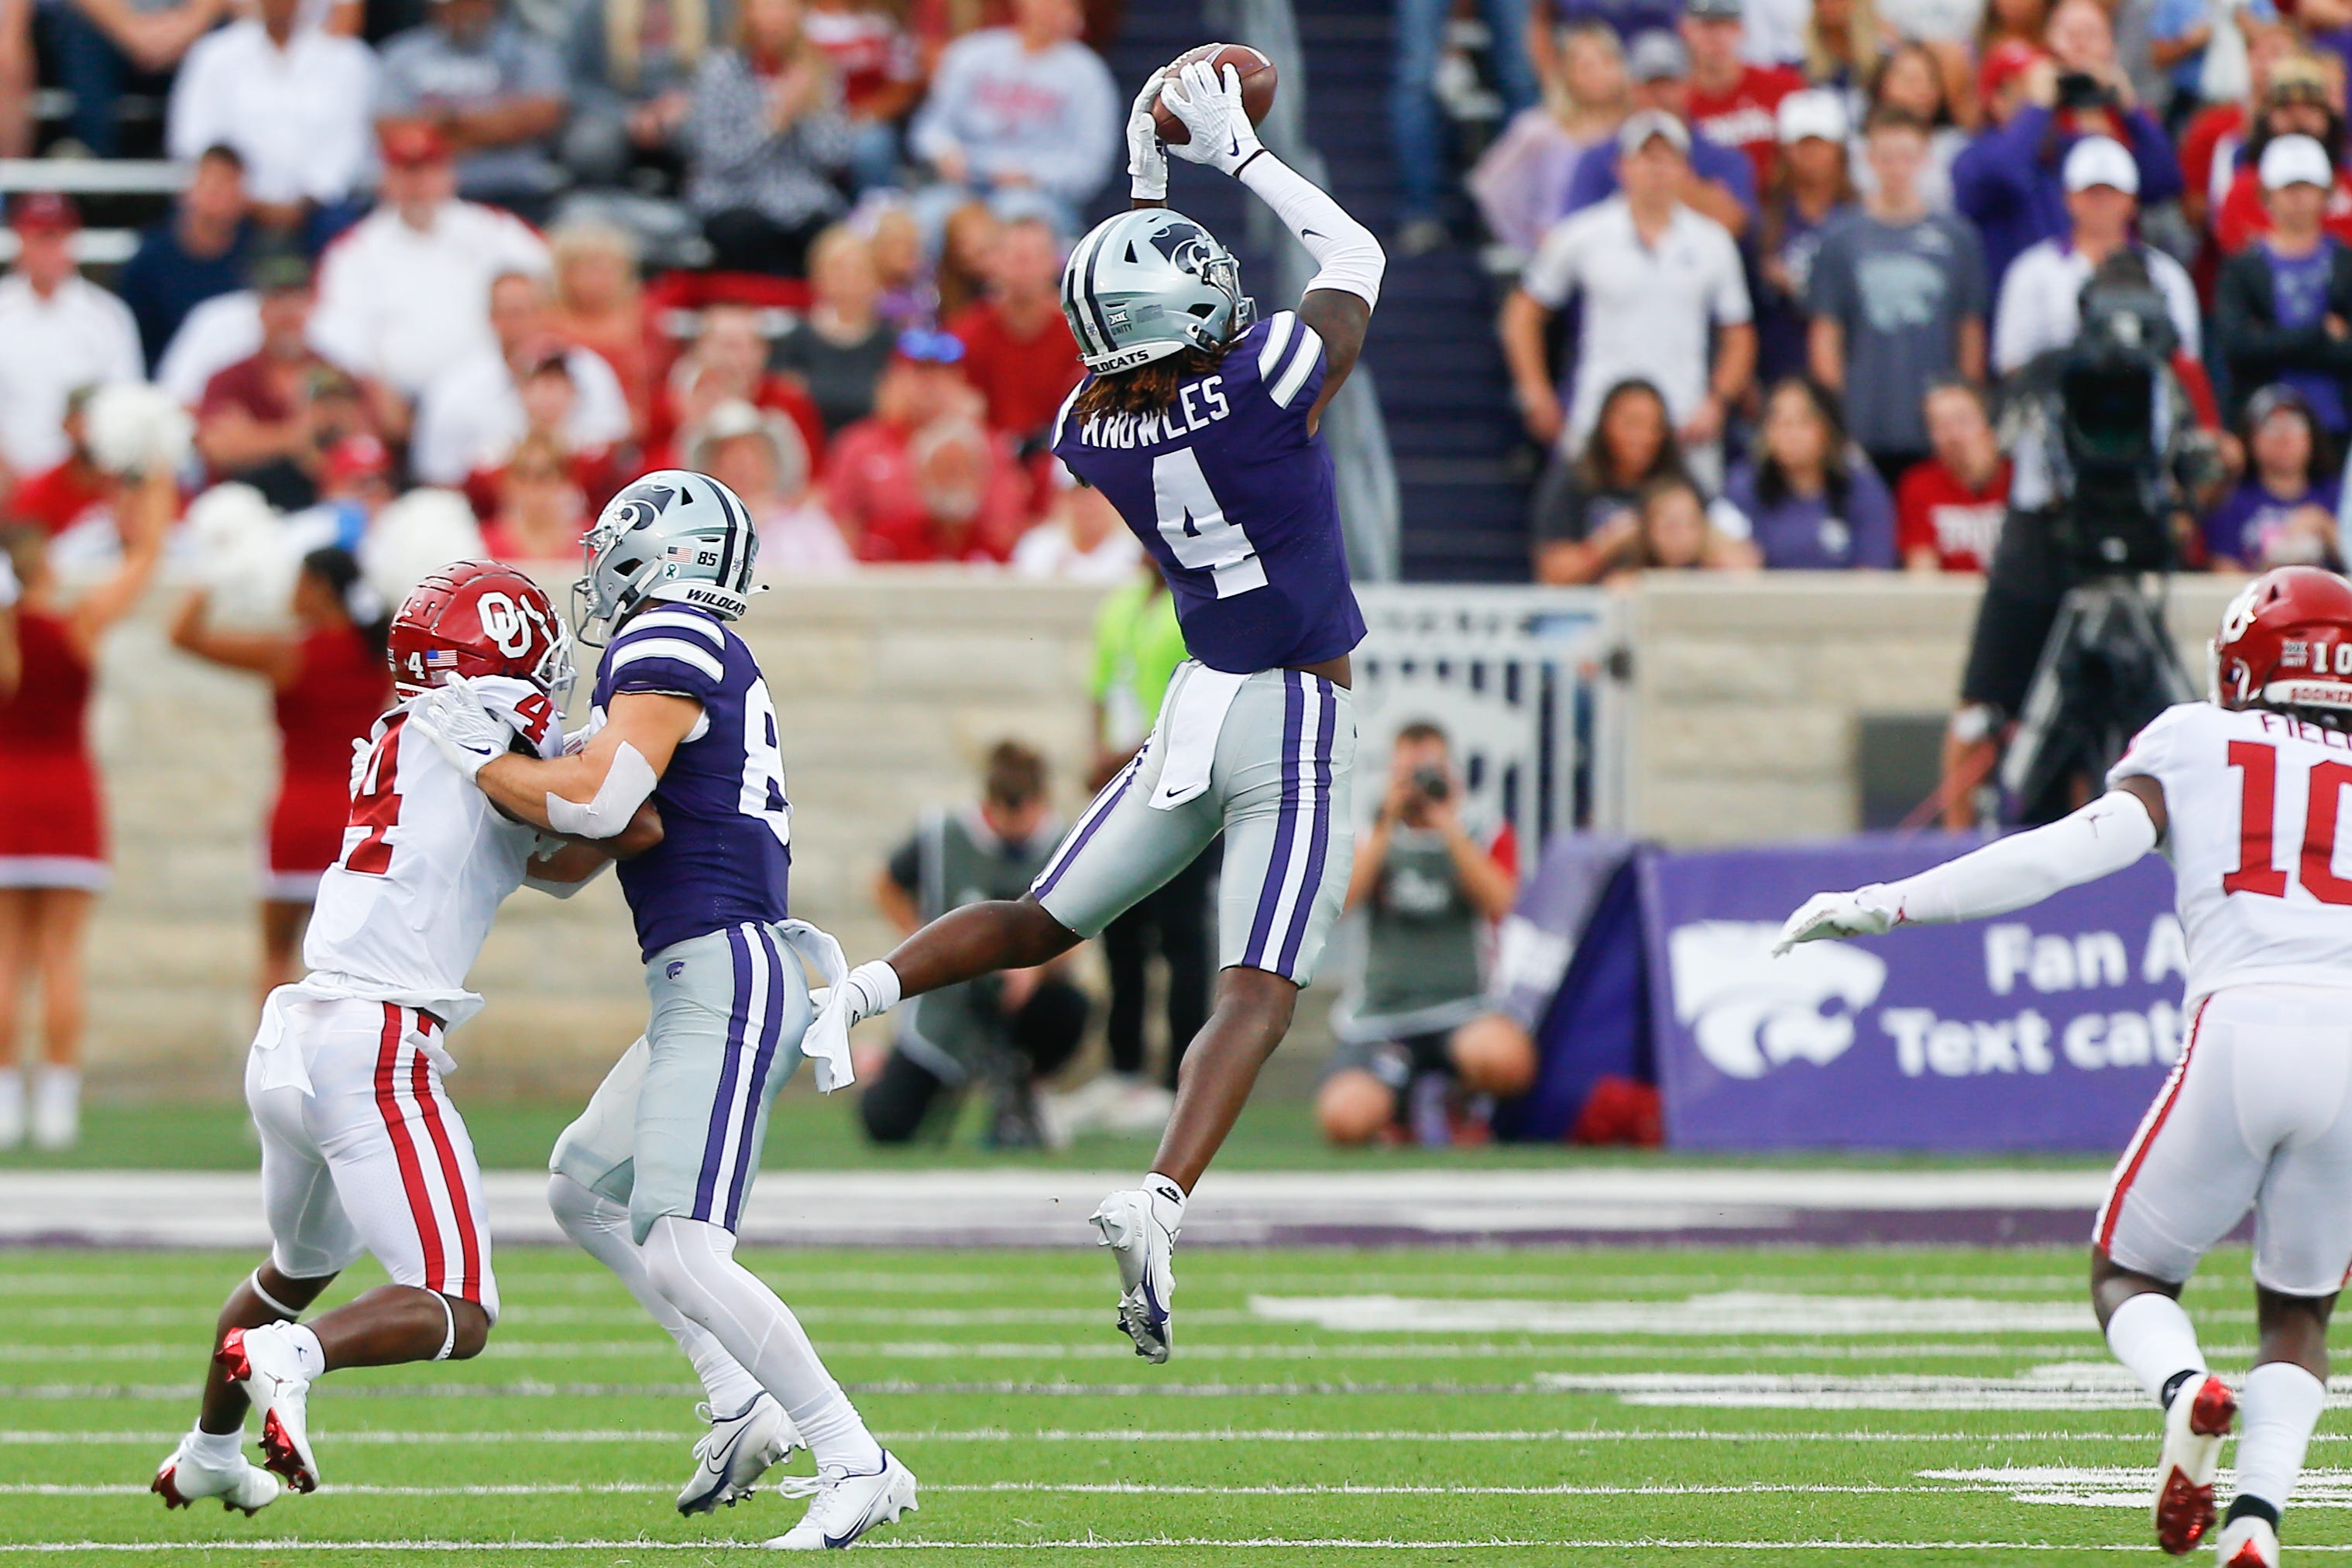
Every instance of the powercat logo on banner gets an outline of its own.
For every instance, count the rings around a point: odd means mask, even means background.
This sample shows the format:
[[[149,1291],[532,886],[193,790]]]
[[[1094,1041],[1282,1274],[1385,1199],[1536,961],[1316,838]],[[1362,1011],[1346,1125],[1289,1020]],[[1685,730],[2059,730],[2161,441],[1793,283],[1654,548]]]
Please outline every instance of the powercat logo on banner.
[[[1754,1078],[1796,1059],[1825,1066],[1853,1045],[1856,1012],[1877,998],[1887,971],[1885,961],[1855,943],[1827,941],[1806,944],[1776,960],[1770,950],[1780,926],[1768,923],[1703,921],[1674,928],[1668,943],[1676,1019],[1689,1029],[1700,1051],[1716,1069],[1736,1078]]]

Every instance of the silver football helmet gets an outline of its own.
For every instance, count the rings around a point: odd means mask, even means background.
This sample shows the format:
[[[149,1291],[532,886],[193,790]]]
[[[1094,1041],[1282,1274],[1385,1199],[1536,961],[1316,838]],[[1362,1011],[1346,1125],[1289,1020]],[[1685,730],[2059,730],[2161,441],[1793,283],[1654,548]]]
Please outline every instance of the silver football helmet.
[[[746,614],[759,539],[746,505],[728,486],[701,473],[671,469],[650,473],[627,485],[608,502],[583,540],[586,574],[572,585],[573,612],[581,641],[601,646],[619,621],[646,601],[667,601],[698,605],[730,622]]]
[[[1087,369],[1099,374],[1128,370],[1191,348],[1219,350],[1248,329],[1256,317],[1255,301],[1242,293],[1237,261],[1207,229],[1168,208],[1149,208],[1115,215],[1097,226],[1074,249],[1063,273],[1062,307]]]

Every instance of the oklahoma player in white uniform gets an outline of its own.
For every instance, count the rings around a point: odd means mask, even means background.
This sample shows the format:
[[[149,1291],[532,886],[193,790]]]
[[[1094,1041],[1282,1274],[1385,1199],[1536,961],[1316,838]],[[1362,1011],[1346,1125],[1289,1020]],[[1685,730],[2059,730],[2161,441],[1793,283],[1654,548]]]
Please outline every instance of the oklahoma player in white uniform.
[[[2185,1009],[2192,1021],[2178,1064],[2123,1156],[2095,1226],[2092,1300],[2114,1353],[2167,1408],[2153,1511],[2159,1545],[2185,1554],[2211,1531],[2220,1441],[2242,1413],[2237,1491],[2218,1542],[2222,1568],[2275,1568],[2279,1524],[2325,1399],[2327,1321],[2352,1264],[2352,847],[2341,843],[2346,786],[2352,785],[2352,582],[2313,567],[2264,573],[2231,601],[2214,642],[2210,700],[2171,707],[2143,730],[2109,774],[2110,792],[2056,824],[2014,835],[1906,881],[1814,897],[1788,920],[1780,945],[2003,914],[2123,868],[2159,845],[2173,864],[2189,960]],[[2210,1371],[2178,1295],[2199,1260],[2252,1208],[2258,1218],[2253,1265],[2260,1339],[2252,1368],[2236,1395]]]
[[[389,644],[398,699],[355,755],[352,814],[338,862],[324,874],[303,950],[309,976],[271,994],[247,1063],[245,1092],[259,1132],[271,1253],[224,1305],[198,1424],[158,1470],[152,1489],[175,1508],[212,1496],[249,1514],[278,1496],[279,1481],[242,1457],[247,1407],[261,1406],[266,1466],[299,1492],[318,1485],[305,1416],[309,1384],[327,1369],[474,1356],[499,1311],[478,1167],[467,1131],[440,1083],[451,1064],[441,1041],[483,1005],[464,984],[500,902],[525,880],[564,897],[615,854],[635,853],[660,838],[657,814],[648,811],[619,841],[549,848],[535,830],[505,819],[434,746],[410,739],[406,719],[416,697],[458,674],[516,732],[516,745],[547,755],[562,746],[557,709],[572,677],[569,639],[541,589],[516,570],[484,562],[459,562],[425,580],[393,621]],[[298,1315],[364,1249],[379,1259],[393,1281],[303,1325]]]

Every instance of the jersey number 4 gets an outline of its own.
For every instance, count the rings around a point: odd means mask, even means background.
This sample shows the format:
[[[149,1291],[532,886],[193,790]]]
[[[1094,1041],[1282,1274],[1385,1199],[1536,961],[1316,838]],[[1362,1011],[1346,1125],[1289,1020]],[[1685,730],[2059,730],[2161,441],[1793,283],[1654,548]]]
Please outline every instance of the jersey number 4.
[[[2221,879],[2225,894],[2246,893],[2283,897],[2287,894],[2289,870],[2275,864],[2274,820],[2278,789],[2277,747],[2266,742],[2233,741],[2228,745],[2228,766],[2242,773],[2240,863]],[[2307,774],[2304,840],[2295,870],[2297,880],[2317,901],[2333,905],[2352,905],[2352,880],[2336,874],[2334,863],[2342,792],[2352,780],[2352,765],[2330,759],[2312,765]]]
[[[394,717],[373,748],[355,782],[350,827],[366,830],[361,839],[348,839],[341,862],[343,870],[360,874],[388,875],[393,847],[386,834],[398,821],[402,798],[396,790],[398,751],[405,714]]]
[[[1242,526],[1228,519],[1223,507],[1210,486],[1193,450],[1179,446],[1155,458],[1151,466],[1157,527],[1179,564],[1188,569],[1211,570],[1218,599],[1232,597],[1265,586],[1267,580],[1263,564]]]

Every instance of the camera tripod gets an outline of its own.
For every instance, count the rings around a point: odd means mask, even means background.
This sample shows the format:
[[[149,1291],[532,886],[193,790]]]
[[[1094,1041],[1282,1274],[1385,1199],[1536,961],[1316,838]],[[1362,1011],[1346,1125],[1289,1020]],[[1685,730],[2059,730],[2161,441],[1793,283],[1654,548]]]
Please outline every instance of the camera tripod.
[[[2042,649],[2000,771],[2000,781],[2024,824],[2052,821],[2080,804],[2067,787],[2074,779],[2088,778],[2094,794],[2137,732],[2168,706],[2194,699],[2195,693],[2162,618],[2161,608],[2132,578],[2116,577],[2086,582],[2066,592]]]

